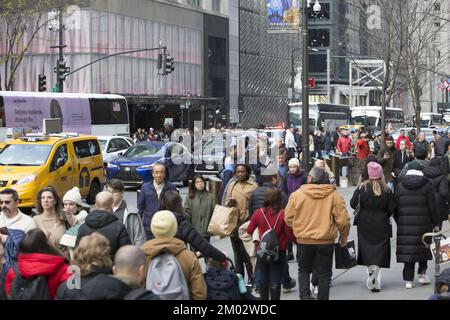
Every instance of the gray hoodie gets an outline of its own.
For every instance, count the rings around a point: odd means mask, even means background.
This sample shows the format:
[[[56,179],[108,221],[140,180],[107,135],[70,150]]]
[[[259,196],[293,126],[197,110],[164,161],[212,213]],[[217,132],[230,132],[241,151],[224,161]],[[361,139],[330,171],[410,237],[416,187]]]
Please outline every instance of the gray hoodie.
[[[118,209],[114,211],[114,215],[122,222],[127,230],[129,236],[132,244],[139,247],[145,243],[146,239],[144,227],[141,219],[138,213],[138,209],[128,208],[126,203],[123,199]]]

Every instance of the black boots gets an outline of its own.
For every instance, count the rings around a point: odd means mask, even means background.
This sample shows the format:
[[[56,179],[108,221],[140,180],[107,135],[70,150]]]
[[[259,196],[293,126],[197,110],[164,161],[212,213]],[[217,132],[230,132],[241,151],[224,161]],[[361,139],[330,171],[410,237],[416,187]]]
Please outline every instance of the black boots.
[[[272,286],[269,284],[262,284],[260,290],[260,294],[261,300],[269,300],[269,293],[270,295],[270,300],[280,300],[281,290],[281,285],[276,285]]]
[[[281,290],[281,285],[275,285],[270,288],[270,292],[271,300],[280,300]]]

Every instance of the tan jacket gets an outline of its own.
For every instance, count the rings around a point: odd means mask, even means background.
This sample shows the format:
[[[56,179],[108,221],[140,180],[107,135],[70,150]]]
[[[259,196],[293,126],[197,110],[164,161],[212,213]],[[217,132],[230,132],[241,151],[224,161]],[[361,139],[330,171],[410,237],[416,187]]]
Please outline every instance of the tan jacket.
[[[329,185],[322,185],[309,184],[300,186],[302,187],[291,195],[285,211],[285,221],[289,227],[293,227],[293,232],[299,244],[329,244],[334,243],[339,231],[340,238],[347,238],[351,226],[344,199],[336,190],[335,186]]]
[[[194,300],[205,300],[207,296],[207,287],[204,279],[202,270],[196,255],[191,251],[187,249],[185,244],[183,241],[176,238],[156,238],[144,243],[141,249],[147,257],[147,268],[150,265],[152,258],[160,254],[164,250],[169,253],[174,255],[180,264],[184,274],[187,283],[189,287],[190,298]]]
[[[237,180],[230,183],[232,184],[228,187],[226,195],[226,202],[233,197],[237,202],[237,207],[240,211],[240,221],[244,221],[248,218],[249,214],[249,204],[251,197],[252,192],[259,186],[253,181],[249,180],[243,183],[239,183]]]

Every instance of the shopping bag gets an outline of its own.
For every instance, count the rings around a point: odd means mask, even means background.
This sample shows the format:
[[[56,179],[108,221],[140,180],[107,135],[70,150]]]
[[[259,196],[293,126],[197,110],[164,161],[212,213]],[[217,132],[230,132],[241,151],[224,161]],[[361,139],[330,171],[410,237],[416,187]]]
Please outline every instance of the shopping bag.
[[[446,238],[448,239],[443,239],[440,241],[440,245],[439,254],[440,255],[439,264],[442,264],[450,261],[450,239]],[[436,261],[436,254],[437,252],[436,247],[436,243],[434,242],[430,244],[430,248],[433,255],[433,257]]]
[[[340,247],[340,243],[336,243],[335,246],[335,268],[338,269],[349,269],[357,265],[357,260],[354,240],[350,240],[352,241],[348,241],[346,247]]]
[[[233,233],[237,227],[239,216],[239,209],[232,207],[225,207],[220,205],[216,205],[208,227],[208,233],[214,236],[218,236],[222,238],[229,236]]]

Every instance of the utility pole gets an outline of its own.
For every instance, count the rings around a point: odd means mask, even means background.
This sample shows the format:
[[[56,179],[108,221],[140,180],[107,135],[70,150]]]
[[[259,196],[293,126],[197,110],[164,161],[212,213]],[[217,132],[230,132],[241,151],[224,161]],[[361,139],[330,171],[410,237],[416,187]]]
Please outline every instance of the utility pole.
[[[306,0],[302,0],[302,35],[303,53],[302,86],[303,86],[302,93],[302,165],[305,172],[309,172],[309,52],[309,48],[308,41],[309,43],[308,16],[308,4]]]
[[[54,71],[56,73],[56,77],[58,86],[58,92],[63,92],[63,86],[65,77],[63,76],[65,73],[70,71],[70,69],[65,67],[64,57],[63,53],[63,49],[68,46],[63,44],[63,33],[64,29],[63,20],[63,9],[64,8],[60,7],[58,17],[58,29],[59,41],[59,45],[55,46],[51,46],[50,48],[58,48],[59,50],[59,57],[56,64]]]

